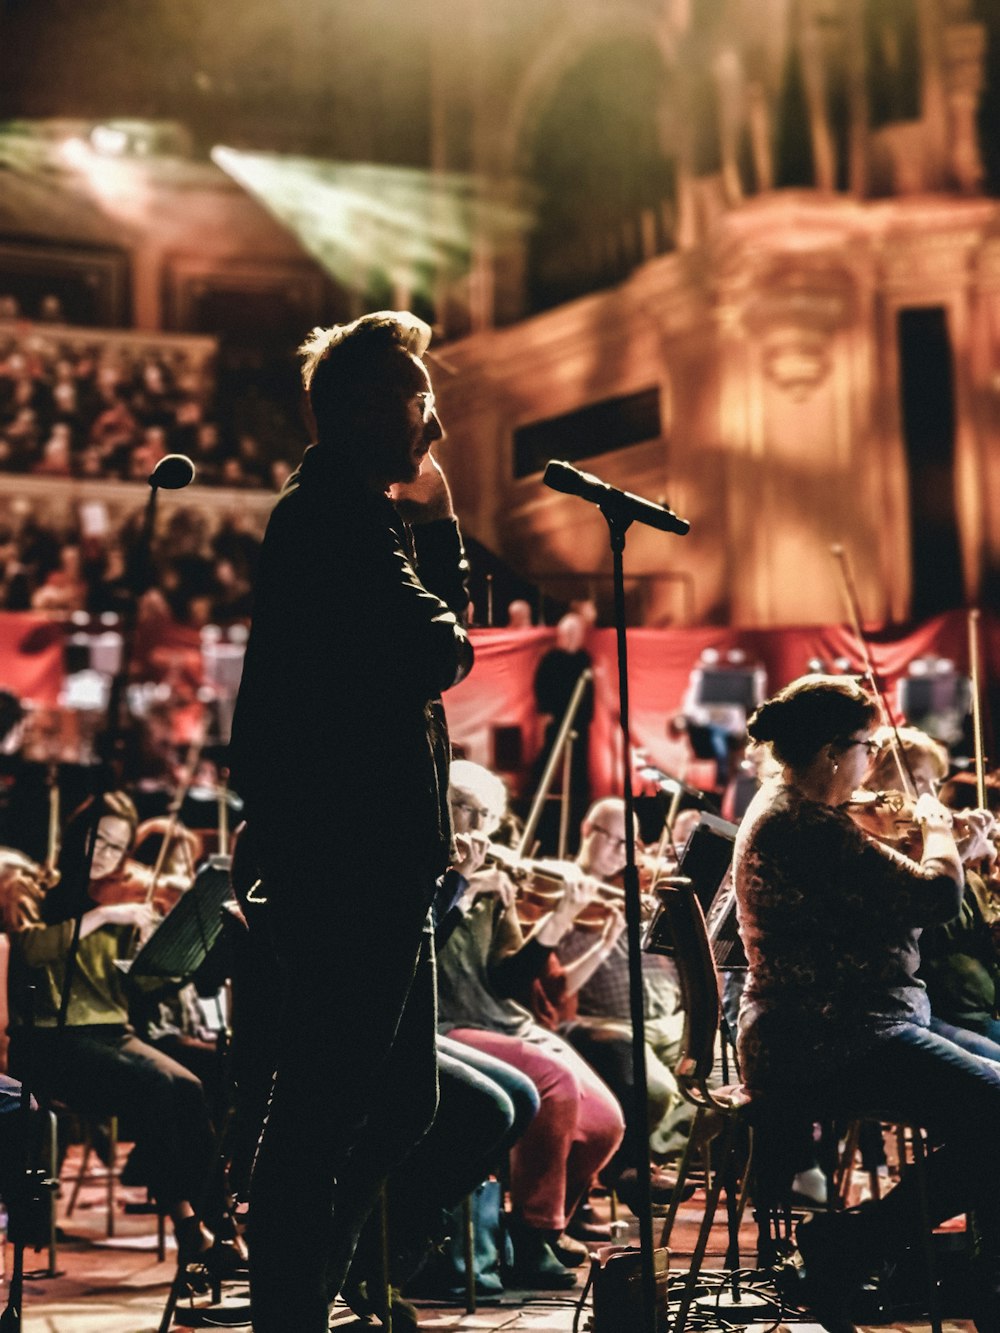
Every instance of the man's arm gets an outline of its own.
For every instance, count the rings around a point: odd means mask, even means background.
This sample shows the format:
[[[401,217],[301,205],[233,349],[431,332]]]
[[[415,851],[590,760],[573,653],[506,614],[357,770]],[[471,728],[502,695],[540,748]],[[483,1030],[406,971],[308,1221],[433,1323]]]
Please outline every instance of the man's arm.
[[[461,623],[465,626],[469,603],[468,582],[469,570],[447,480],[437,460],[429,454],[415,482],[394,486],[391,496],[398,512],[411,529],[420,579],[424,586],[443,600]]]

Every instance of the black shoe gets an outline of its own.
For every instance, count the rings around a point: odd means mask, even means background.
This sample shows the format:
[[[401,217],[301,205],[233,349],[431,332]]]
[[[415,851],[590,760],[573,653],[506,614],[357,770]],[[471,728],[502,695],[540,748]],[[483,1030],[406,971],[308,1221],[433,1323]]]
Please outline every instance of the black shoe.
[[[565,1234],[587,1244],[604,1244],[610,1242],[613,1238],[610,1226],[578,1218],[575,1213],[567,1225]]]
[[[852,1304],[869,1270],[875,1266],[875,1258],[867,1253],[858,1215],[854,1213],[816,1214],[800,1223],[796,1230],[796,1242],[801,1260],[797,1276],[797,1302],[806,1306],[817,1322],[830,1333],[857,1333],[852,1316]]]
[[[564,1232],[555,1240],[549,1243],[558,1260],[567,1268],[578,1268],[590,1262],[590,1252],[587,1245]]]
[[[568,1290],[576,1286],[576,1273],[560,1261],[547,1239],[547,1233],[512,1220],[510,1229],[514,1258],[507,1285],[524,1290]]]
[[[344,1287],[342,1296],[349,1308],[365,1322],[372,1317],[381,1318],[384,1312],[381,1303],[383,1293],[379,1292],[365,1279],[355,1282],[351,1273]],[[399,1294],[399,1289],[392,1285],[389,1290],[393,1328],[405,1333],[418,1328],[419,1322],[417,1308]]]

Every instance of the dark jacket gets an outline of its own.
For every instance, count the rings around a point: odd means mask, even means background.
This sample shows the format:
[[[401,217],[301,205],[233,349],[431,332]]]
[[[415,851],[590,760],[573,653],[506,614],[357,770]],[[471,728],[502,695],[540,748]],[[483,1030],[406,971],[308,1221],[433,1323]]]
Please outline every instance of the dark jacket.
[[[926,984],[934,1017],[981,1034],[997,1018],[1000,995],[1000,961],[996,928],[988,889],[981,877],[972,872],[968,874],[959,914],[948,922],[925,930],[920,939],[921,968],[919,974]]]
[[[465,581],[468,570],[456,521],[446,520],[417,526],[414,552],[409,530],[389,500],[363,489],[328,448],[313,446],[286,485],[272,513],[261,552],[255,591],[255,610],[233,725],[231,759],[233,785],[246,802],[247,817],[260,845],[296,847],[304,840],[334,847],[338,863],[395,861],[421,873],[440,874],[448,862],[451,832],[447,795],[448,737],[439,694],[468,674],[473,650],[461,621],[468,603]]]

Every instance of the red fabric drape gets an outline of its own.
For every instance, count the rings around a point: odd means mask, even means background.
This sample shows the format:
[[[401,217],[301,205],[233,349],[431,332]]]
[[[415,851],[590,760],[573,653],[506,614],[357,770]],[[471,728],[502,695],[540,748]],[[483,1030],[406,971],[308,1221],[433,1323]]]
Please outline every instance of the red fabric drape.
[[[63,681],[63,657],[65,634],[63,625],[47,617],[28,612],[7,612],[0,614],[0,688],[42,707],[53,707],[57,705]]]
[[[652,762],[667,771],[676,771],[676,746],[666,734],[666,721],[679,711],[691,674],[704,648],[715,648],[723,657],[731,648],[744,651],[748,664],[764,666],[770,694],[806,671],[809,660],[847,658],[860,670],[860,655],[852,631],[842,624],[754,630],[717,628],[633,629],[628,631],[631,743],[646,750]],[[476,667],[464,683],[444,696],[453,741],[472,759],[492,767],[494,727],[514,724],[521,729],[526,762],[536,751],[538,739],[532,684],[539,657],[555,642],[555,629],[475,630]],[[590,736],[591,785],[595,796],[621,790],[616,635],[610,628],[591,633],[586,645],[594,660],[595,704]],[[965,612],[954,611],[904,631],[879,633],[869,650],[890,702],[894,701],[896,683],[914,659],[928,655],[952,659],[960,671],[968,672],[967,630]],[[1000,617],[983,613],[981,633],[983,683],[1000,680]]]

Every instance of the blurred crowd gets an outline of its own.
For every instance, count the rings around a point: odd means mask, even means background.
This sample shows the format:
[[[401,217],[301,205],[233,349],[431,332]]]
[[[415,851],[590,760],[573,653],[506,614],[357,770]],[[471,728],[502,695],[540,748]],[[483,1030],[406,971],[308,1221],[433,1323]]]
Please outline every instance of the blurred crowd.
[[[0,507],[0,609],[11,611],[34,610],[64,617],[80,611],[96,616],[126,610],[135,584],[134,562],[142,515],[139,509],[118,522],[101,503],[88,503],[60,518],[41,505],[22,502]],[[174,504],[159,526],[152,550],[152,569],[142,582],[151,584],[145,600],[153,599],[176,623],[197,628],[207,623],[226,624],[250,619],[252,585],[260,539],[259,526],[252,514],[239,510],[216,516],[198,507]]]
[[[178,451],[193,458],[199,483],[216,486],[279,489],[290,471],[286,460],[267,458],[257,438],[249,432],[228,434],[213,414],[213,380],[201,343],[165,339],[160,343],[52,326],[30,326],[0,319],[0,471],[43,476],[144,481],[161,457]]]

